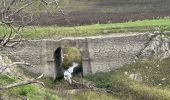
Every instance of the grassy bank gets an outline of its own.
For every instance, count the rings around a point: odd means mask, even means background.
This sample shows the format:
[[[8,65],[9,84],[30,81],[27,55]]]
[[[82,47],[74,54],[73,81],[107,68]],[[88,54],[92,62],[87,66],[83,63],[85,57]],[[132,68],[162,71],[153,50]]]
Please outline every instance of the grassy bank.
[[[109,72],[102,72],[87,76],[85,78],[95,83],[96,86],[101,88],[105,88],[113,91],[113,93],[112,94],[95,91],[94,91],[87,89],[83,89],[76,93],[69,93],[65,91],[74,89],[66,82],[67,81],[62,80],[55,83],[51,80],[49,78],[43,79],[41,80],[45,82],[45,84],[47,89],[40,87],[42,86],[35,85],[31,85],[23,86],[15,88],[5,91],[0,91],[0,98],[5,97],[10,100],[12,98],[16,99],[17,100],[24,96],[25,96],[29,98],[29,100],[60,100],[59,97],[66,99],[75,100],[105,100],[103,99],[110,100],[169,100],[170,98],[170,62],[170,58],[168,58],[161,61],[157,60],[147,61],[141,61],[128,65],[126,65],[116,70]],[[12,83],[18,81],[16,78],[3,75],[0,74],[0,86],[4,86],[10,83]],[[136,81],[130,78],[131,73],[132,74],[138,74],[141,78],[142,76],[142,81]],[[81,87],[76,87],[79,88]]]
[[[4,90],[0,91],[0,99],[7,100],[23,100],[23,97],[27,97],[30,100],[59,100],[59,97],[56,95],[51,93],[44,88],[34,84],[30,85],[22,86],[6,90]],[[5,85],[9,84],[19,81],[13,77],[12,77],[5,75],[0,74],[0,86],[7,86]]]
[[[170,19],[160,19],[158,20],[147,20],[131,22],[122,23],[104,24],[98,24],[82,26],[76,26],[75,28],[71,27],[60,27],[56,26],[42,27],[35,27],[35,30],[34,28],[26,27],[24,31],[23,32],[23,37],[31,39],[35,39],[50,38],[63,37],[67,37],[74,36],[72,37],[85,36],[89,36],[106,35],[116,33],[133,32],[144,32],[148,31],[152,32],[158,29],[164,31],[170,31]],[[0,31],[2,37],[2,35],[3,31],[1,26]]]
[[[158,29],[162,31],[170,31],[170,19],[160,19],[158,20],[147,20],[131,22],[122,23],[104,24],[98,24],[81,26],[71,27],[61,27],[55,26],[41,27],[29,28],[31,27],[26,27],[23,32],[22,36],[25,38],[34,39],[51,38],[64,37],[68,37],[72,36],[74,37],[85,36],[89,36],[106,35],[116,33],[133,32],[144,32],[148,31],[152,32]],[[0,27],[0,36],[2,37],[4,32],[7,31],[9,30],[7,29],[4,30],[3,27]]]
[[[170,58],[169,58],[159,62],[161,61],[145,61],[134,63],[136,64],[127,65],[117,70],[107,73],[98,73],[95,75],[89,76],[86,78],[92,81],[99,87],[110,89],[113,91],[113,96],[114,96],[121,99],[122,100],[163,100],[169,100],[170,98],[170,74],[170,62],[169,64]],[[133,74],[136,73],[142,77],[142,81],[138,82],[139,81],[135,81],[129,78],[130,74]]]

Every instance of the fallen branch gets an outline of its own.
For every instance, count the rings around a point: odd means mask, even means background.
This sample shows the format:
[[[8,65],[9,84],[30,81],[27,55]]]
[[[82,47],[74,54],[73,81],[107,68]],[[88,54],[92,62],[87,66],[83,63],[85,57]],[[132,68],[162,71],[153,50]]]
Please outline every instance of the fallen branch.
[[[43,86],[45,86],[43,82],[37,81],[39,79],[43,77],[45,75],[43,74],[42,73],[39,77],[30,79],[28,80],[16,83],[13,83],[8,85],[4,87],[1,87],[0,90],[4,90],[12,88],[26,85],[35,83],[39,84]]]

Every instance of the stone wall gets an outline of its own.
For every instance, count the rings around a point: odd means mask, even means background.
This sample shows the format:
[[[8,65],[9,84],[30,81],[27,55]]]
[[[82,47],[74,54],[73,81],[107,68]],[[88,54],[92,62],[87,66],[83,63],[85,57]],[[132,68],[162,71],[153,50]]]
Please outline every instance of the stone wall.
[[[44,51],[46,48],[45,49],[45,45],[43,40],[36,40],[32,41],[24,41],[16,47],[12,48],[4,48],[4,49],[0,51],[0,54],[3,56],[7,56],[5,55],[9,56],[10,59],[14,62],[26,62],[31,64],[35,66],[31,67],[23,67],[25,68],[29,71],[35,73],[42,73],[44,70],[44,63],[42,59],[46,56],[44,52]]]
[[[65,38],[57,40],[46,40],[48,39],[40,40],[35,40],[25,41],[23,42],[18,46],[14,48],[6,48],[5,50],[1,50],[0,53],[3,55],[8,55],[14,61],[24,61],[29,63],[35,66],[36,67],[33,67],[25,68],[29,71],[36,73],[45,73],[46,76],[54,77],[55,79],[57,71],[54,62],[54,53],[57,48],[60,47],[67,45],[75,47],[79,49],[81,53],[82,57],[83,68],[83,72],[86,76],[86,74],[95,73],[99,71],[109,71],[121,66],[125,64],[128,64],[133,62],[136,60],[137,56],[146,46],[150,40],[153,34],[147,33],[130,33],[128,34],[122,34],[103,36],[91,37],[87,37],[79,38],[81,37],[73,38]]]
[[[146,44],[149,40],[151,36],[152,35],[146,34],[141,34],[137,35],[133,34],[132,35],[118,36],[114,37],[96,38],[92,39],[88,39],[88,44],[90,55],[90,59],[91,63],[92,73],[95,73],[99,71],[109,71],[121,66],[125,64],[128,64],[133,62],[136,60],[137,56],[141,50],[145,47]]]

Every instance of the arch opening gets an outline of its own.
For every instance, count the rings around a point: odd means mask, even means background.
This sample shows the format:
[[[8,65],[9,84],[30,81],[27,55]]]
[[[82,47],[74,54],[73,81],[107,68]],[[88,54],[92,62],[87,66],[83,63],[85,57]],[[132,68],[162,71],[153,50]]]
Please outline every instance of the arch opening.
[[[59,80],[63,78],[64,76],[64,71],[71,67],[74,64],[72,63],[77,63],[79,64],[77,68],[76,67],[74,74],[73,72],[73,76],[78,74],[78,76],[83,75],[82,59],[81,53],[79,49],[75,47],[71,46],[64,46],[61,48],[62,47],[58,47],[54,53],[54,57],[55,69],[56,76],[55,76],[57,80]]]
[[[56,80],[57,79],[61,79],[64,75],[63,76],[62,62],[62,54],[63,56],[62,52],[62,48],[60,47],[59,47],[55,50],[54,55],[54,66],[55,64],[54,69],[54,79]]]

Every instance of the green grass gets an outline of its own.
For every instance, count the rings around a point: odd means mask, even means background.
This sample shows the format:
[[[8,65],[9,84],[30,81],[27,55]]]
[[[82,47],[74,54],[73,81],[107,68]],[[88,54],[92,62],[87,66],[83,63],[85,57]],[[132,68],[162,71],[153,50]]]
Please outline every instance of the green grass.
[[[106,73],[101,72],[94,75],[87,76],[87,79],[94,82],[96,85],[96,86],[104,88],[111,89],[113,92],[113,96],[125,100],[169,100],[170,98],[170,73],[170,58],[168,58],[160,62],[160,61],[155,60],[153,61],[141,61],[133,64],[127,65],[114,71],[113,71]],[[138,82],[130,79],[129,76],[129,75],[133,73],[140,73],[142,77],[142,82]],[[125,74],[125,72],[127,73],[129,74]],[[162,79],[165,78],[164,80]]]
[[[28,27],[25,28],[22,35],[24,38],[33,39],[53,38],[54,39],[60,37],[68,37],[72,36],[74,37],[85,36],[89,36],[106,35],[116,33],[134,32],[144,32],[148,31],[152,32],[159,28],[159,30],[164,31],[170,31],[170,19],[159,19],[157,20],[147,20],[131,22],[122,23],[104,24],[99,24],[80,26],[76,26],[75,29],[72,27],[60,27],[56,26],[40,27],[35,27],[35,29]],[[0,28],[0,35],[2,38],[4,31],[4,30],[1,26]],[[5,30],[8,31],[8,30],[9,29]]]
[[[121,23],[105,24],[96,24],[92,25],[78,26],[74,27],[78,30],[76,30],[72,27],[60,27],[56,26],[40,27],[36,27],[35,29],[27,27],[25,29],[22,34],[24,38],[34,39],[51,38],[63,37],[67,37],[74,36],[72,37],[85,36],[89,36],[106,35],[116,33],[133,32],[144,32],[148,31],[152,32],[158,28],[162,31],[170,31],[170,19],[160,19],[158,20],[147,20],[132,22]],[[3,30],[1,26],[0,29],[0,36],[2,36]]]
[[[0,91],[0,98],[2,97],[7,99],[8,100],[22,100],[22,97],[25,96],[30,100],[57,100],[60,98],[56,95],[51,93],[44,88],[41,87],[37,85],[32,84],[32,85],[21,86],[19,87],[8,89],[9,90]],[[18,81],[18,80],[12,77],[0,74],[0,86],[7,86],[5,85],[10,84]]]

